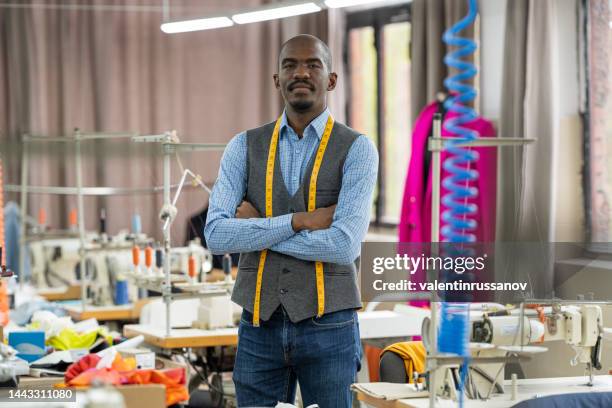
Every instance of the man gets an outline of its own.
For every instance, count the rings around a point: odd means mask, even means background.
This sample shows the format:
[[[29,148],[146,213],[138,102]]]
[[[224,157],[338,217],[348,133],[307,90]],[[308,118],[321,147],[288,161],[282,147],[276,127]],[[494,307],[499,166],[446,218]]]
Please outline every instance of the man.
[[[361,306],[357,284],[356,262],[369,222],[372,192],[377,178],[378,157],[375,147],[366,137],[333,120],[327,108],[327,93],[335,88],[338,74],[331,72],[331,55],[325,43],[311,35],[299,35],[283,44],[279,57],[279,72],[273,76],[276,88],[280,91],[285,103],[285,111],[277,121],[239,134],[230,141],[223,155],[218,178],[211,194],[205,234],[209,247],[214,253],[241,252],[239,270],[232,297],[244,309],[240,324],[238,347],[233,376],[239,407],[272,407],[279,402],[293,402],[298,381],[305,406],[316,403],[322,408],[351,407],[350,384],[354,382],[361,354],[356,308]]]

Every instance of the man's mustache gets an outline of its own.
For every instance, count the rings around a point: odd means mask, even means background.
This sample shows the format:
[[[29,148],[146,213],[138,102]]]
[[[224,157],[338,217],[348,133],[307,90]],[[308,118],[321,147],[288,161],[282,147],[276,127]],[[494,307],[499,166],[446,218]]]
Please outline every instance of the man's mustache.
[[[310,90],[314,89],[314,85],[306,81],[295,81],[291,83],[290,83],[288,87],[289,90],[292,90],[299,85],[307,86]]]

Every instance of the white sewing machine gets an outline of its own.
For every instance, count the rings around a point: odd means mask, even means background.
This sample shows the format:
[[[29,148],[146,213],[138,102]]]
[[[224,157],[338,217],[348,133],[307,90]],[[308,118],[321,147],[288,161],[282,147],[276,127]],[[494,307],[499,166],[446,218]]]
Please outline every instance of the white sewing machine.
[[[503,392],[504,369],[507,362],[511,359],[529,358],[533,354],[548,351],[544,344],[554,341],[562,341],[576,351],[575,357],[568,363],[572,365],[585,364],[589,374],[588,384],[592,384],[594,369],[601,370],[601,361],[602,339],[610,337],[612,330],[603,328],[602,309],[598,304],[586,302],[571,302],[553,301],[546,304],[528,305],[523,308],[515,308],[507,309],[500,305],[470,305],[470,348],[471,360],[465,388],[467,396],[474,399],[485,399],[495,392]],[[435,370],[437,394],[449,398],[456,399],[456,391],[459,380],[458,363],[450,364],[439,362],[444,368]],[[428,343],[428,336],[424,334],[424,342]],[[428,330],[425,323],[424,332]]]

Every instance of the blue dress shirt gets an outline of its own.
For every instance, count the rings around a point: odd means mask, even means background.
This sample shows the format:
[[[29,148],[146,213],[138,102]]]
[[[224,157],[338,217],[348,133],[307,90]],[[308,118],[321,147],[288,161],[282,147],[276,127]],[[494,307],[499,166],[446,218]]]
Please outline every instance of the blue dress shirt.
[[[247,185],[247,153],[246,132],[241,132],[231,140],[224,151],[217,180],[212,190],[204,233],[209,249],[215,254],[259,251],[268,249],[304,260],[347,264],[353,262],[360,254],[361,244],[369,225],[372,195],[376,182],[378,167],[378,155],[375,147],[369,139],[362,134],[352,145],[344,162],[342,184],[332,224],[328,229],[312,231],[304,230],[296,233],[291,226],[292,214],[263,218],[235,219],[235,211],[245,197]],[[330,113],[327,109],[306,126],[301,140],[288,123],[286,113],[282,114],[278,151],[282,176],[290,194],[294,194],[301,184],[310,159],[317,149]]]

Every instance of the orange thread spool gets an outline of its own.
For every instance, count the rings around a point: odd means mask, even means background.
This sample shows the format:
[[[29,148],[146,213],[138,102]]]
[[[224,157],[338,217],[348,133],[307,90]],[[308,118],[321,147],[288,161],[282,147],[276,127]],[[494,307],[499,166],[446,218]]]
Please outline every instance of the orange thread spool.
[[[152,264],[153,254],[153,249],[151,246],[147,246],[145,249],[145,264],[147,268],[151,268]]]
[[[46,213],[45,209],[41,207],[40,209],[39,207],[38,218],[38,222],[41,226],[45,226],[46,224]]]
[[[133,261],[134,266],[138,267],[140,262],[139,259],[140,253],[140,249],[138,246],[134,246],[132,249],[132,253]]]
[[[188,273],[191,278],[194,278],[196,275],[196,261],[194,256],[192,255],[190,255],[188,261]]]
[[[78,222],[77,215],[77,211],[76,209],[72,209],[69,213],[69,225],[72,227],[76,226]]]

